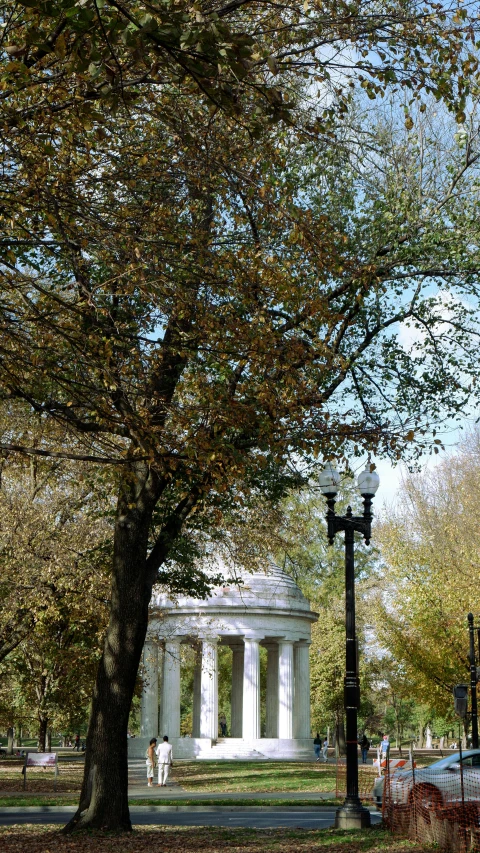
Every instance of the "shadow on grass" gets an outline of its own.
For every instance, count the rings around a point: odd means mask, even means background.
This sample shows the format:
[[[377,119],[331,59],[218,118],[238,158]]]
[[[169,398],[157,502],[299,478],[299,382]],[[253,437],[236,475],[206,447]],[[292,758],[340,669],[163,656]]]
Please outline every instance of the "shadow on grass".
[[[372,850],[393,853],[404,851],[422,851],[426,849],[407,841],[393,839],[387,831],[377,827],[369,830],[347,831],[330,829],[316,830],[290,829],[228,829],[216,827],[137,827],[133,833],[124,835],[96,832],[63,837],[59,833],[59,829],[48,826],[0,827],[0,838],[2,853],[16,853],[20,850],[27,850],[31,853],[42,853],[53,848],[56,853],[129,853],[144,853],[151,850],[160,850],[164,853],[216,853],[220,850],[227,850],[233,853],[244,851],[251,853],[264,853],[269,850],[275,853],[292,853],[327,850],[331,853],[367,853]]]

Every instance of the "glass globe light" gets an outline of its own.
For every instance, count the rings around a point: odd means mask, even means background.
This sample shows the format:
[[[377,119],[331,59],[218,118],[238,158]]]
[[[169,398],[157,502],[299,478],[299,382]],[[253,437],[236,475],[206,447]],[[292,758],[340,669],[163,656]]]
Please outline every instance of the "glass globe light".
[[[371,471],[370,468],[370,463],[367,463],[364,471],[360,473],[357,479],[357,486],[358,490],[362,496],[368,495],[373,496],[377,491],[381,480],[375,470]]]
[[[340,475],[331,462],[326,462],[324,467],[320,473],[319,480],[320,489],[325,496],[332,496],[337,494],[340,481]]]

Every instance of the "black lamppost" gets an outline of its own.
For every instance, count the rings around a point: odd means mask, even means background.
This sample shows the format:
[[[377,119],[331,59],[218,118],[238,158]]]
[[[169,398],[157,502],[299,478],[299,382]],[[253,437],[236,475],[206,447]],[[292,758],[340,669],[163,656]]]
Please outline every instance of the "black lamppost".
[[[476,664],[475,641],[475,633],[474,616],[470,612],[467,617],[469,626],[469,635],[470,645],[469,652],[470,674],[471,700],[472,743],[472,748],[479,749],[478,713],[477,710],[477,688],[478,676]],[[480,653],[480,626],[477,626],[479,647]]]
[[[366,469],[358,476],[357,487],[364,500],[364,516],[353,516],[350,505],[345,516],[336,516],[335,511],[335,503],[341,476],[328,461],[319,477],[320,489],[326,498],[328,507],[327,518],[329,544],[333,545],[335,535],[343,530],[345,537],[345,580],[346,602],[346,671],[344,683],[344,706],[346,722],[346,753],[347,793],[343,806],[337,810],[335,824],[336,828],[358,828],[370,826],[370,813],[362,804],[358,794],[358,742],[357,715],[359,704],[359,684],[357,644],[355,622],[355,605],[354,544],[355,532],[362,534],[367,545],[370,543],[372,515],[371,508],[372,500],[379,486],[379,477],[367,464]]]

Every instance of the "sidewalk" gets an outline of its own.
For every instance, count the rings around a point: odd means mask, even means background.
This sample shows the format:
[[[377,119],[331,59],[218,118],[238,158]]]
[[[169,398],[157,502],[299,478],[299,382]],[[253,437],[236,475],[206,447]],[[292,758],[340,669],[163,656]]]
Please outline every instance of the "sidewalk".
[[[146,786],[136,786],[129,788],[128,795],[130,800],[137,799],[174,800],[194,800],[198,802],[220,800],[262,800],[302,800],[315,801],[335,798],[335,791],[331,792],[229,792],[223,793],[219,791],[213,792],[187,792],[178,785],[173,784],[163,788],[150,788]]]
[[[216,800],[228,800],[234,802],[238,800],[287,800],[298,801],[305,800],[315,802],[315,801],[335,798],[335,791],[329,792],[227,792],[187,792],[177,784],[173,783],[164,788],[155,787],[150,788],[146,785],[136,785],[128,789],[128,800],[136,800],[145,799],[163,801],[177,800],[180,802],[184,800],[194,800],[200,803],[204,801],[210,802]],[[27,807],[29,798],[61,799],[67,797],[74,799],[79,795],[59,792],[40,793],[27,791],[25,792],[4,792],[4,797],[0,796],[0,808],[2,804],[2,799],[17,799],[23,801]]]

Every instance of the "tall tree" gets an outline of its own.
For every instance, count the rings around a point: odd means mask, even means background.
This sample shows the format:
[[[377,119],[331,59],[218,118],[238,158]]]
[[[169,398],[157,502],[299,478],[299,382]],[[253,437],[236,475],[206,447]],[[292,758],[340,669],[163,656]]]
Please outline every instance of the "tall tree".
[[[480,500],[478,451],[480,438],[476,433],[463,443],[461,451],[441,463],[430,473],[411,475],[403,485],[399,507],[379,529],[383,561],[380,583],[383,593],[377,609],[378,619],[377,630],[381,641],[403,668],[407,676],[411,696],[429,707],[431,716],[448,714],[452,708],[452,686],[469,678],[467,614],[475,609],[478,598],[480,541],[477,527],[470,522],[477,514]]]
[[[81,466],[65,460],[53,460],[33,455],[29,458],[5,452],[1,460],[0,493],[0,663],[22,643],[32,638],[38,628],[57,618],[59,601],[67,601],[75,594],[82,598],[85,620],[89,613],[104,610],[109,596],[108,555],[111,547],[112,530],[107,517],[113,508],[111,496],[112,485],[106,477],[101,478],[85,464]],[[10,438],[37,447],[45,440],[59,441],[58,431],[35,416],[21,420],[18,407],[12,404],[3,408],[0,419],[3,435],[8,431]]]
[[[24,112],[4,146],[4,251],[0,379],[5,395],[64,426],[78,441],[76,452],[53,443],[32,447],[5,440],[2,448],[33,454],[63,455],[116,466],[118,493],[113,547],[111,613],[92,702],[84,780],[79,808],[69,827],[131,828],[127,799],[126,729],[133,689],[146,630],[152,585],[159,579],[176,589],[206,590],[206,581],[192,561],[202,539],[254,493],[277,497],[292,479],[290,470],[302,456],[307,468],[314,454],[371,451],[399,454],[425,420],[462,407],[477,360],[469,308],[453,299],[446,337],[444,303],[432,294],[432,280],[441,288],[445,281],[476,299],[477,246],[476,191],[468,181],[477,159],[475,130],[467,130],[464,149],[444,139],[413,149],[402,118],[399,142],[388,126],[374,132],[368,124],[337,121],[334,146],[327,144],[336,108],[344,109],[349,83],[328,106],[322,147],[307,141],[314,115],[307,109],[294,128],[265,131],[260,143],[252,138],[252,127],[211,108],[211,97],[191,96],[188,83],[147,88],[130,110],[74,107],[59,111],[50,99],[38,123],[29,110],[39,88],[18,86],[19,70],[14,62],[15,91]],[[395,333],[406,321],[429,331],[422,352],[406,349]],[[328,25],[314,15],[317,34],[326,30],[328,42],[349,41],[341,11]],[[393,25],[383,18],[354,43],[369,54]],[[462,30],[445,26],[445,40],[434,21],[428,67]],[[426,20],[407,11],[405,21],[393,24],[426,46],[430,41],[419,34]],[[400,64],[413,86],[415,56],[406,46]],[[394,73],[387,59],[371,69],[385,85]],[[256,93],[241,95],[244,114],[256,113]],[[425,163],[432,165],[440,147],[445,155],[433,178]],[[48,100],[53,69],[41,91]],[[323,106],[315,126],[322,128]],[[284,84],[296,82],[287,71]]]

